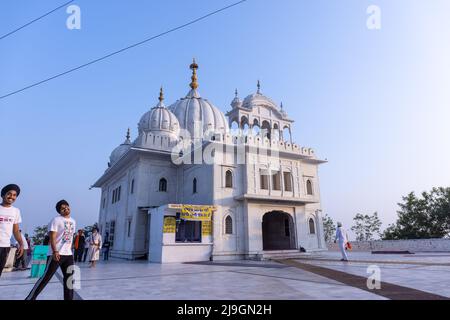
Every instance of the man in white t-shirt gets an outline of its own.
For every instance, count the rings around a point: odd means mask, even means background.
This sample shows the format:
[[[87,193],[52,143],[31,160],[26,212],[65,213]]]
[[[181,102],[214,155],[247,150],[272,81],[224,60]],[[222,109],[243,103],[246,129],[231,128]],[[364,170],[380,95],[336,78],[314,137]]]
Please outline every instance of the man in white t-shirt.
[[[49,248],[46,268],[43,276],[38,280],[26,299],[27,300],[35,300],[40,293],[51,279],[60,266],[63,276],[64,300],[73,300],[73,288],[72,283],[68,283],[73,273],[74,259],[72,249],[72,243],[76,228],[76,221],[70,217],[70,207],[67,201],[61,200],[56,205],[56,210],[60,215],[51,220],[48,226],[49,236]]]
[[[19,230],[19,223],[22,223],[20,210],[12,206],[12,205],[20,194],[20,187],[14,184],[9,184],[1,190],[2,203],[0,205],[0,276],[5,265],[10,251],[10,240],[13,234],[18,244],[17,255],[19,259],[23,255],[24,247],[22,239]]]

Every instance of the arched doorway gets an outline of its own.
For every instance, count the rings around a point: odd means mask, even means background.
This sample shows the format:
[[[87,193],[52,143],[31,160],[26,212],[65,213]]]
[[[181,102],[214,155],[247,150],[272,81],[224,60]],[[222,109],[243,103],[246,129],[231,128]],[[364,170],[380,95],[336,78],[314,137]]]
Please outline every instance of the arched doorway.
[[[294,223],[292,217],[288,214],[284,212],[280,211],[273,211],[265,214],[263,218],[262,226],[263,242],[263,251],[278,250],[288,250],[296,248],[295,244]]]

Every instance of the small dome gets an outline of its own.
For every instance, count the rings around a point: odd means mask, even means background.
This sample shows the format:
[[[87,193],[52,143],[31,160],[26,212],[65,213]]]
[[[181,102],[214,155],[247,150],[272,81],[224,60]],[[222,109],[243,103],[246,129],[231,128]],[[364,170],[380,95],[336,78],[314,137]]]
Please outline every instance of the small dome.
[[[123,143],[113,150],[112,154],[111,152],[109,166],[110,167],[125,155],[131,147],[130,135],[130,131],[128,128],[126,139]]]
[[[258,81],[257,88],[257,92],[246,97],[244,100],[242,105],[244,108],[251,109],[256,106],[264,105],[267,106],[274,108],[280,112],[281,111],[280,109],[274,101],[267,97],[262,94],[261,93],[261,87],[259,79]]]
[[[156,135],[162,136],[166,136],[170,137],[175,140],[178,139],[180,127],[177,117],[170,111],[166,108],[163,102],[164,99],[162,90],[161,88],[160,96],[158,105],[153,108],[148,112],[143,115],[138,125],[139,134],[150,132]]]
[[[280,111],[280,108],[276,105],[274,101],[267,97],[259,93],[255,93],[257,94],[252,94],[246,97],[241,105],[245,108],[250,109],[256,106],[258,106],[263,105],[272,107]]]
[[[235,97],[231,103],[232,108],[235,109],[241,107],[242,107],[242,102],[239,97],[238,94],[237,88],[235,92]]]

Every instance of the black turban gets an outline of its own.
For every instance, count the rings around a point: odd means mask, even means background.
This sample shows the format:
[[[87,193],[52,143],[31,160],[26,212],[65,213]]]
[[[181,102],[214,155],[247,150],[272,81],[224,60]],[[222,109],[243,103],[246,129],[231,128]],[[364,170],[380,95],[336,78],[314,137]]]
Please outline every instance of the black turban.
[[[13,190],[16,191],[17,195],[17,197],[20,193],[20,189],[18,185],[14,184],[10,184],[6,186],[1,190],[1,197],[4,197],[8,192]]]
[[[56,210],[59,214],[60,213],[60,209],[62,205],[70,206],[69,205],[69,203],[65,200],[60,200],[56,205]]]

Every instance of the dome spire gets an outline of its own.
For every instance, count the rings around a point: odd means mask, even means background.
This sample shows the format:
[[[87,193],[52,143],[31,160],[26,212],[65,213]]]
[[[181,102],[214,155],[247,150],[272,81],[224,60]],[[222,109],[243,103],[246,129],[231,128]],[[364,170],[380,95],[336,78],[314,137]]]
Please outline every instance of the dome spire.
[[[196,90],[198,87],[198,85],[197,70],[199,67],[197,63],[196,64],[195,58],[193,58],[193,62],[190,66],[190,68],[192,71],[192,78],[191,76],[192,81],[190,85],[190,87],[194,90]]]
[[[126,136],[126,140],[124,141],[123,145],[130,145],[131,143],[131,139],[130,141],[131,137],[130,132],[130,128],[128,128]]]
[[[164,99],[164,95],[163,88],[161,85],[159,99],[160,103],[162,103]]]
[[[158,101],[159,99],[159,103],[154,107],[151,109],[158,108],[165,108],[164,101],[163,103],[164,99],[164,93],[163,88],[161,85]]]
[[[236,89],[235,92],[235,97],[232,102],[231,105],[234,109],[235,108],[242,106],[242,103],[240,99],[239,100],[238,89]]]
[[[283,117],[287,117],[287,114],[285,110],[284,109],[283,102],[281,102],[280,106],[281,110],[280,110]]]
[[[132,143],[131,142],[130,138],[131,138],[130,132],[130,128],[128,128],[127,132],[126,139],[125,143],[128,144]]]
[[[258,80],[257,83],[257,94],[261,94],[261,90],[260,92],[261,87],[260,80]]]

